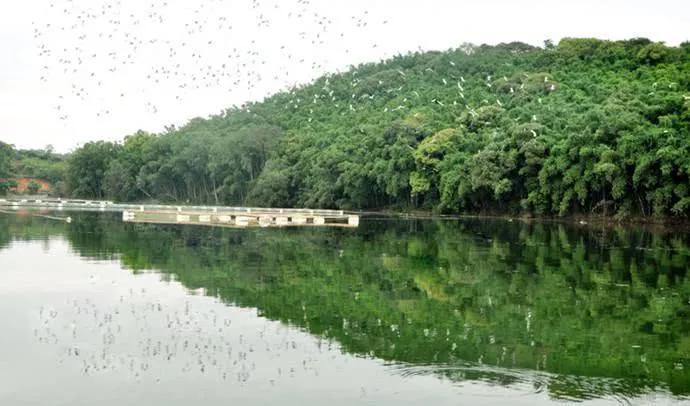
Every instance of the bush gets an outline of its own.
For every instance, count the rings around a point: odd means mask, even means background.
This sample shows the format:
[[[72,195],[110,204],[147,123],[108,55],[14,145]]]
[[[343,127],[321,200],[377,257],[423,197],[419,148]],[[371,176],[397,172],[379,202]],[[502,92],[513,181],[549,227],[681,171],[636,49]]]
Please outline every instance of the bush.
[[[41,189],[41,185],[35,181],[33,180],[31,180],[27,185],[27,192],[30,194],[34,194],[38,193]]]

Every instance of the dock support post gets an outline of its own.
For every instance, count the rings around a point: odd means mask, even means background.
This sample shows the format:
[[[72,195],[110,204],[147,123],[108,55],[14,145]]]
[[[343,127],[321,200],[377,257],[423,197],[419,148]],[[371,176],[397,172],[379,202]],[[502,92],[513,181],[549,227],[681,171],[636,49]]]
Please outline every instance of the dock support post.
[[[250,221],[250,217],[241,216],[237,216],[235,220],[235,223],[237,226],[244,227],[248,226]]]
[[[358,226],[359,224],[359,216],[354,216],[348,216],[348,225],[353,226]]]

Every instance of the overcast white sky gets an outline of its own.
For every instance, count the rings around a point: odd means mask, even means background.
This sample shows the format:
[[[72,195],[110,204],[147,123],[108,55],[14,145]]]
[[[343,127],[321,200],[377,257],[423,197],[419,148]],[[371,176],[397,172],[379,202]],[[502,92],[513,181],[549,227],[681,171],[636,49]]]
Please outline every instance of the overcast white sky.
[[[425,50],[453,48],[464,42],[493,44],[518,40],[540,46],[544,40],[586,36],[610,39],[644,37],[674,45],[690,39],[690,0],[580,0],[576,1],[460,0],[341,0],[26,0],[7,2],[0,14],[0,140],[22,148],[41,148],[49,144],[64,153],[87,141],[99,139],[118,140],[138,129],[161,131],[166,124],[182,124],[192,117],[209,115],[232,105],[258,99],[296,83],[306,82],[325,73],[346,69],[348,65],[377,60],[420,48]]]

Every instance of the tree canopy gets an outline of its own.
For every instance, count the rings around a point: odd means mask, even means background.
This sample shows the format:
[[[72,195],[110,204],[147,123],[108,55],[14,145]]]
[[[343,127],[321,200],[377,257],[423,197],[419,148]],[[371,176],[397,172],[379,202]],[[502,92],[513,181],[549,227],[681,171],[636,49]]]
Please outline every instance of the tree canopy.
[[[8,144],[4,143],[0,141],[0,195],[5,195],[11,186],[10,182],[7,178],[11,175],[11,164],[14,154],[14,150],[12,146]]]
[[[11,167],[12,161],[14,157],[14,149],[11,145],[4,143],[0,141],[0,178],[5,178],[11,175]]]

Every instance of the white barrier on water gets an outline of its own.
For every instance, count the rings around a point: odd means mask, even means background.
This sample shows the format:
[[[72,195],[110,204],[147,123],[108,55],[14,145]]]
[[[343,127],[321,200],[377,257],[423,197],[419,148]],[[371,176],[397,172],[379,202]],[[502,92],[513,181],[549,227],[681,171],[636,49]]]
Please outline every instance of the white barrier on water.
[[[122,204],[106,201],[47,199],[0,199],[0,207],[6,207],[16,210],[20,208],[30,208],[64,210],[106,211],[121,211],[123,221],[149,222],[156,223],[181,223],[209,225],[217,224],[221,225],[243,227],[259,225],[263,227],[276,226],[280,227],[289,226],[334,226],[357,227],[359,223],[359,215],[341,210],[309,209],[265,208],[218,206],[195,206],[144,204]]]

